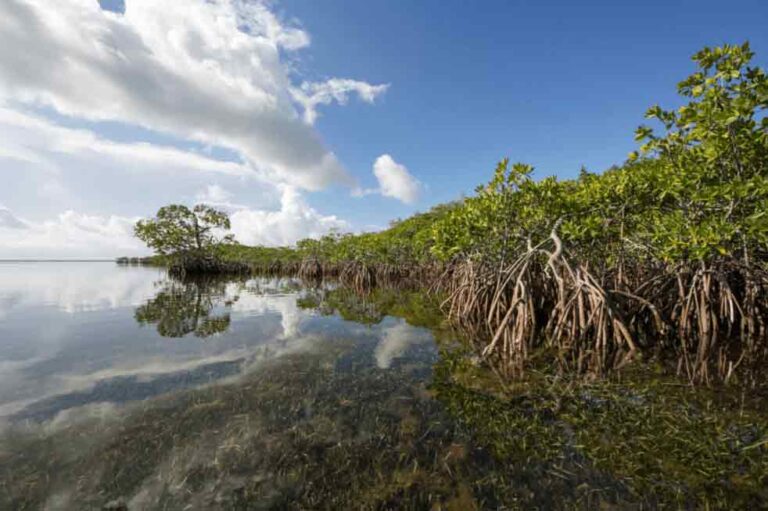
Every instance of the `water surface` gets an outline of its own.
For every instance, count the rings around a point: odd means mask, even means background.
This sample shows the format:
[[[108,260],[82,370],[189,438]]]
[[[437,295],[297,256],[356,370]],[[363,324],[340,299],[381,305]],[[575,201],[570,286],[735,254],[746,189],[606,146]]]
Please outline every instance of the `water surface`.
[[[761,508],[768,500],[768,422],[762,402],[714,389],[694,389],[659,377],[592,382],[571,381],[554,372],[533,372],[524,382],[500,381],[444,323],[431,296],[388,288],[360,294],[333,284],[306,285],[294,279],[170,279],[162,269],[91,262],[0,263],[0,509],[455,509],[552,509]]]
[[[356,365],[387,370],[412,363],[427,371],[437,354],[429,330],[410,326],[402,319],[388,317],[374,325],[363,325],[297,305],[308,293],[293,279],[255,279],[232,281],[193,280],[182,282],[168,278],[163,269],[88,262],[0,263],[0,420],[7,421],[55,419],[63,414],[71,416],[81,407],[99,404],[105,409],[169,392],[208,384],[267,366],[287,354],[321,351],[328,345],[348,343]]]

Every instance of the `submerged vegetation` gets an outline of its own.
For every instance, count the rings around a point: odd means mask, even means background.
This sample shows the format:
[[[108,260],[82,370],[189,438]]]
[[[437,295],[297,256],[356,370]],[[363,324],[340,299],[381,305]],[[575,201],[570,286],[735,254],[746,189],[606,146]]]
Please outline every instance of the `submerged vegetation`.
[[[359,291],[381,285],[424,286],[444,298],[443,308],[450,319],[470,332],[485,357],[511,376],[522,374],[536,354],[549,353],[562,371],[596,375],[625,366],[636,358],[675,361],[673,369],[693,383],[750,379],[750,369],[768,354],[768,78],[762,69],[750,65],[753,54],[748,44],[704,49],[692,57],[699,69],[677,86],[684,103],[674,111],[652,106],[645,115],[659,125],[660,131],[642,125],[635,134],[642,147],[623,164],[598,175],[583,170],[577,179],[562,180],[552,177],[534,181],[532,166],[502,160],[488,185],[480,186],[473,196],[397,222],[382,232],[355,235],[335,233],[299,242],[295,248],[246,247],[234,243],[212,248],[220,265],[274,275],[288,274],[316,280],[332,277]]]
[[[637,128],[638,152],[600,175],[583,170],[576,179],[535,178],[532,166],[503,160],[475,195],[396,222],[384,231],[354,235],[336,232],[289,247],[246,247],[232,241],[227,214],[206,206],[168,206],[136,226],[136,234],[158,252],[152,262],[170,266],[170,278],[159,283],[154,297],[133,309],[133,321],[157,331],[169,349],[193,348],[180,366],[158,364],[137,374],[106,364],[89,368],[89,378],[63,377],[61,387],[5,416],[0,426],[0,509],[436,509],[762,509],[768,502],[768,387],[763,368],[768,360],[768,78],[746,45],[704,49],[693,57],[699,69],[679,85],[682,102],[677,109],[649,108],[647,115],[657,126]],[[270,276],[250,280],[244,272]]]
[[[592,383],[553,374],[544,367],[530,369],[524,382],[500,380],[456,341],[432,296],[416,291],[377,288],[365,294],[328,284],[313,288],[296,288],[294,282],[235,282],[232,288],[270,293],[293,292],[301,307],[321,314],[312,317],[311,342],[301,343],[301,335],[289,341],[303,346],[271,355],[269,346],[223,381],[158,395],[120,407],[94,402],[41,424],[21,420],[0,430],[0,509],[30,509],[428,509],[443,510],[504,509],[761,509],[768,499],[768,418],[763,397],[681,385],[651,369],[626,371]],[[433,331],[440,352],[437,358],[431,346],[382,367],[375,354],[391,325],[406,327],[409,335]],[[176,304],[166,299],[151,301],[159,317],[176,317]],[[201,287],[186,279],[192,297],[206,291],[220,298],[220,286]],[[149,373],[141,384],[158,384]],[[168,294],[168,286],[162,286],[157,295]]]

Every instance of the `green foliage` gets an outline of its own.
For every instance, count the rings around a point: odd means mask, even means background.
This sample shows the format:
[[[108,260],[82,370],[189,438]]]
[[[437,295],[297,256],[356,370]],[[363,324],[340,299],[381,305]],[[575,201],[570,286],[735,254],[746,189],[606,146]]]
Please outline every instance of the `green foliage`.
[[[218,257],[225,261],[240,262],[248,264],[254,267],[264,267],[270,264],[278,262],[282,264],[295,263],[299,263],[301,260],[300,254],[293,248],[283,247],[246,246],[235,243],[236,244],[224,244],[217,247],[215,252]]]
[[[332,233],[318,240],[303,240],[296,245],[298,250],[304,257],[315,257],[333,263],[348,261],[400,265],[426,262],[431,258],[430,251],[433,241],[431,228],[436,219],[441,217],[456,206],[452,204],[437,206],[428,212],[417,214],[407,219],[393,222],[388,229],[374,233],[365,233],[359,235]]]
[[[658,105],[649,109],[645,116],[658,122],[665,128],[663,136],[658,135],[649,127],[639,127],[635,138],[644,142],[641,152],[658,158],[664,181],[662,213],[655,218],[656,228],[646,233],[647,238],[659,246],[664,256],[671,259],[688,258],[702,260],[746,250],[753,246],[764,246],[768,240],[764,214],[768,193],[768,119],[764,116],[768,105],[768,78],[762,69],[749,67],[753,55],[747,43],[741,46],[725,46],[713,49],[705,48],[693,57],[700,70],[680,83],[677,90],[690,102],[675,111],[661,109]]]
[[[160,208],[154,219],[147,219],[141,220],[134,226],[134,234],[160,255],[166,255],[193,251],[198,252],[206,252],[223,243],[231,243],[234,238],[230,235],[221,237],[217,234],[223,230],[230,230],[230,222],[228,217],[225,213],[203,204],[198,204],[192,209],[180,204],[174,204]]]
[[[300,262],[305,259],[312,259],[331,264],[353,261],[374,264],[406,265],[411,264],[426,263],[432,260],[431,249],[434,243],[432,227],[436,221],[458,206],[455,202],[437,206],[425,213],[417,214],[405,220],[393,222],[389,228],[378,232],[358,234],[344,233],[333,231],[318,239],[307,238],[297,242],[296,247],[250,247],[236,244],[220,246],[216,252],[222,260],[244,262],[256,268],[266,268],[274,264],[288,265]]]
[[[689,102],[677,110],[664,110],[654,105],[646,116],[659,122],[664,132],[658,135],[651,127],[641,126],[636,132],[636,139],[643,142],[640,152],[633,153],[625,165],[598,175],[583,171],[577,180],[559,181],[552,177],[535,182],[530,178],[532,167],[501,161],[490,183],[433,226],[433,254],[443,261],[458,255],[471,256],[479,254],[491,260],[505,257],[508,252],[525,250],[527,240],[541,241],[559,219],[563,220],[560,232],[570,251],[583,260],[610,264],[623,257],[650,258],[671,262],[707,261],[728,256],[751,257],[768,246],[768,218],[765,213],[768,200],[768,78],[763,70],[748,66],[753,55],[747,44],[702,50],[693,57],[700,70],[679,84],[679,92]]]
[[[674,111],[655,106],[649,109],[646,116],[659,124],[660,131],[648,126],[638,127],[636,138],[643,146],[624,163],[598,175],[582,169],[577,179],[559,180],[555,177],[533,180],[533,166],[501,160],[488,184],[478,187],[475,195],[396,222],[382,232],[355,234],[334,231],[318,239],[300,240],[295,247],[246,247],[228,244],[216,249],[221,258],[259,266],[295,264],[307,259],[330,265],[347,262],[400,266],[416,265],[459,258],[479,258],[501,264],[546,238],[555,224],[569,254],[581,262],[609,268],[624,262],[708,263],[722,258],[739,258],[748,262],[763,261],[768,244],[768,82],[764,70],[750,65],[753,54],[748,45],[702,49],[693,58],[699,69],[678,85],[685,104]],[[205,224],[202,245],[214,243],[208,227],[228,227],[225,218],[208,209],[192,212],[182,206],[170,206],[159,211],[157,219],[137,224],[137,234],[161,254],[197,248],[195,229]]]

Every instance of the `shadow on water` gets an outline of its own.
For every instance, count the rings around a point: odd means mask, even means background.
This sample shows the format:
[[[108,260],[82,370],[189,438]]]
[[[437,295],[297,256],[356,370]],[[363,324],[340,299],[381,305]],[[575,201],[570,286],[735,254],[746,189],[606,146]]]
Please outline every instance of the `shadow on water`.
[[[302,314],[300,324],[258,357],[244,357],[213,381],[188,375],[187,385],[160,384],[161,392],[142,392],[140,385],[121,402],[110,389],[93,387],[89,398],[74,399],[59,415],[27,413],[23,421],[7,425],[0,439],[0,509],[246,509],[554,509],[759,508],[768,501],[768,424],[760,404],[716,390],[692,389],[644,372],[624,381],[576,382],[534,372],[529,381],[508,386],[463,347],[438,314],[435,302],[423,294],[379,289],[362,295],[337,286],[302,287],[294,281],[164,281],[154,298],[135,309],[136,322],[155,325],[162,336],[216,337],[197,342],[218,342],[238,320],[237,310],[247,301],[292,304]]]

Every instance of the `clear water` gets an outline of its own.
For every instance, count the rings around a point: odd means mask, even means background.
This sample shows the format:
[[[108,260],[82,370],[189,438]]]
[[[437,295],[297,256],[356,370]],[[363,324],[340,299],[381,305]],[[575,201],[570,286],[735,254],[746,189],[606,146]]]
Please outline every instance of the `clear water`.
[[[431,331],[373,311],[373,304],[355,301],[350,309],[359,309],[361,322],[346,320],[323,303],[329,289],[305,289],[296,280],[256,278],[246,280],[180,281],[169,278],[162,269],[89,262],[5,263],[0,264],[0,476],[0,509],[87,509],[106,506],[117,509],[208,509],[310,507],[320,503],[357,502],[358,487],[350,494],[350,481],[366,471],[348,464],[346,483],[339,471],[339,461],[371,466],[385,447],[394,457],[382,461],[392,475],[399,465],[408,466],[417,459],[393,449],[402,441],[401,427],[404,423],[411,442],[428,431],[427,417],[440,421],[441,410],[426,390],[438,352]],[[307,489],[311,474],[338,474]],[[419,491],[415,500],[429,502],[431,491]],[[376,501],[389,498],[385,492],[369,497]],[[360,485],[371,485],[372,471]]]
[[[162,269],[91,262],[4,263],[0,263],[0,510],[126,509],[426,509],[430,510],[547,509],[763,508],[768,499],[768,424],[761,401],[751,407],[742,394],[726,400],[721,392],[695,389],[664,380],[578,383],[545,373],[508,387],[461,347],[425,295],[379,290],[362,296],[335,286],[308,288],[293,279],[173,280]]]
[[[297,306],[297,299],[307,295],[296,280],[252,279],[245,281],[205,283],[182,283],[168,278],[163,270],[148,267],[118,266],[110,262],[0,263],[0,419],[4,422],[55,420],[64,416],[71,419],[97,405],[103,409],[236,377],[250,371],[259,371],[287,355],[322,350],[328,344],[349,344],[349,351],[335,362],[341,367],[352,358],[358,366],[389,370],[414,364],[423,371],[414,371],[426,380],[437,353],[429,330],[409,326],[403,319],[388,317],[377,324],[367,326]]]

